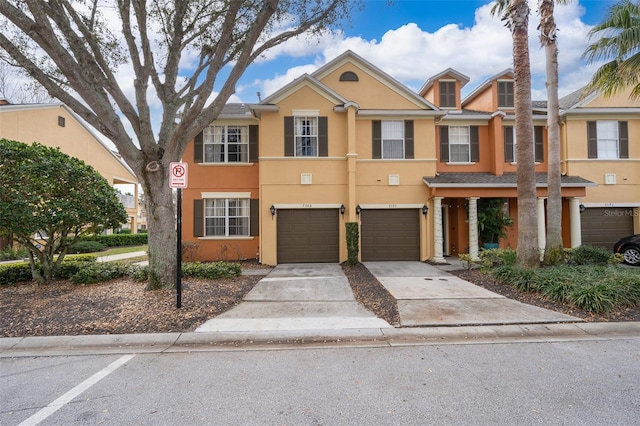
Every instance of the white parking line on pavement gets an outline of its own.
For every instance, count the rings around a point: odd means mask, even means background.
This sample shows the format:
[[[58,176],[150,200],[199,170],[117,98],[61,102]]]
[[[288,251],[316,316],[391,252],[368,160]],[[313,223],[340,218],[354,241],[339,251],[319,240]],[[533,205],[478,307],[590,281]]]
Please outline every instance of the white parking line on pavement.
[[[79,395],[119,368],[134,357],[135,353],[123,356],[70,390],[66,393],[18,425],[21,426],[33,426],[38,424],[66,405]]]

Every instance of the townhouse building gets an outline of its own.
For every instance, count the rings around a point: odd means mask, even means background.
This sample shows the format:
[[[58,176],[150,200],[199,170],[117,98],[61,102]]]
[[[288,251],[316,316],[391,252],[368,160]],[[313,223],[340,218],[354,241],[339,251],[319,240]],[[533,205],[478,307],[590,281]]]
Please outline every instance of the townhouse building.
[[[134,232],[138,229],[137,225],[138,205],[138,181],[134,174],[122,160],[117,152],[113,151],[101,141],[99,137],[91,127],[81,120],[66,106],[60,103],[32,104],[12,104],[5,100],[0,98],[0,138],[18,141],[29,144],[36,142],[54,148],[58,148],[66,154],[79,159],[92,166],[112,185],[126,185],[130,194],[124,194],[120,197],[129,218],[127,226]]]
[[[417,93],[349,50],[311,74],[305,74],[257,104],[228,104],[219,118],[198,135],[182,157],[189,164],[189,187],[183,191],[183,240],[198,248],[194,258],[202,260],[256,258],[266,264],[310,262],[343,262],[347,257],[345,222],[359,222],[361,260],[430,260],[443,263],[446,256],[467,252],[477,255],[481,242],[478,237],[478,203],[482,198],[503,199],[504,209],[515,221],[501,247],[517,247],[516,148],[513,83],[513,73],[508,69],[488,79],[463,99],[460,91],[470,80],[463,74],[450,68],[427,80]],[[562,182],[563,212],[563,238],[568,247],[582,244],[581,207],[592,208],[586,196],[598,183],[589,179],[589,168],[578,169],[566,162]],[[547,153],[546,110],[539,104],[534,114],[539,237],[544,246]]]

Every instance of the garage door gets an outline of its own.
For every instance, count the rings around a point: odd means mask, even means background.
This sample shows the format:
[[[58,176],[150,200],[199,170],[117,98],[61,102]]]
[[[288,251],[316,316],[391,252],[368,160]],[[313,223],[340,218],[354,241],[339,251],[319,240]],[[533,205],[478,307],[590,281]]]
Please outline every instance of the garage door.
[[[300,210],[277,210],[277,263],[313,263],[326,262],[335,263],[339,262],[339,215],[337,209],[304,209]]]
[[[396,209],[374,210],[366,209],[361,211],[361,248],[363,261],[420,260],[419,250],[420,246],[419,233],[419,209]]]
[[[612,251],[615,242],[622,237],[633,234],[633,208],[587,208],[581,215],[581,225],[582,241],[583,245],[602,246]]]

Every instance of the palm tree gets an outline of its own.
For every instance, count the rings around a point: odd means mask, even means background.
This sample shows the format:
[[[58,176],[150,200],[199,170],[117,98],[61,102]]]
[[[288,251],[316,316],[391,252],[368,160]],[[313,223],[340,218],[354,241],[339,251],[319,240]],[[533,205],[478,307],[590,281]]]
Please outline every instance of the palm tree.
[[[556,263],[561,257],[556,255],[562,252],[563,246],[561,225],[562,221],[561,177],[560,154],[560,126],[558,88],[558,61],[557,30],[554,15],[554,0],[539,0],[539,7],[540,23],[538,27],[540,31],[540,41],[545,50],[547,83],[546,81],[547,95],[548,158],[547,182],[548,186],[547,213],[547,231],[544,258],[546,264]],[[566,4],[569,0],[555,0]]]
[[[633,2],[629,0],[623,0],[610,7],[604,21],[600,24],[595,26],[589,33],[589,38],[598,40],[588,46],[583,56],[589,64],[603,60],[608,61],[597,70],[588,86],[586,91],[599,90],[606,96],[610,96],[630,86],[632,87],[631,98],[640,99],[640,1]]]
[[[514,105],[517,146],[517,189],[518,223],[517,264],[524,267],[539,267],[540,257],[537,230],[536,190],[532,116],[530,59],[528,44],[528,23],[530,11],[526,0],[498,0],[492,10],[493,14],[498,13],[506,23],[507,27],[511,30],[513,43],[513,56],[515,83],[514,88],[515,101]]]

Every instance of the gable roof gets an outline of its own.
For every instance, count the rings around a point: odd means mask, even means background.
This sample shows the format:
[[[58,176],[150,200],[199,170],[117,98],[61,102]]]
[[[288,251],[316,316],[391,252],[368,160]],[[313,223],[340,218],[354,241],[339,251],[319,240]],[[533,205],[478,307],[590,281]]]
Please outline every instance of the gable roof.
[[[447,75],[452,76],[457,80],[461,82],[461,87],[463,87],[470,81],[469,77],[459,72],[452,68],[447,68],[447,69],[431,77],[425,82],[421,88],[418,93],[422,96],[424,96],[428,89],[432,87],[438,80]]]
[[[509,68],[488,78],[462,100],[462,106],[472,100],[489,87],[490,87],[493,81],[502,77],[507,76],[511,78],[515,78],[514,77],[513,69]]]
[[[293,92],[302,86],[306,86],[310,87],[336,104],[344,104],[349,101],[321,82],[313,76],[305,73],[304,74],[275,92],[263,100],[260,104],[263,105],[275,104],[287,97]]]
[[[427,186],[437,188],[469,188],[473,187],[478,188],[513,188],[517,187],[517,174],[510,172],[499,176],[488,172],[465,172],[461,173],[441,173],[437,176],[424,177],[423,181]],[[597,186],[597,184],[581,177],[577,176],[566,176],[561,176],[561,187],[578,187]],[[536,187],[547,187],[547,173],[538,171],[535,175],[536,181]]]

